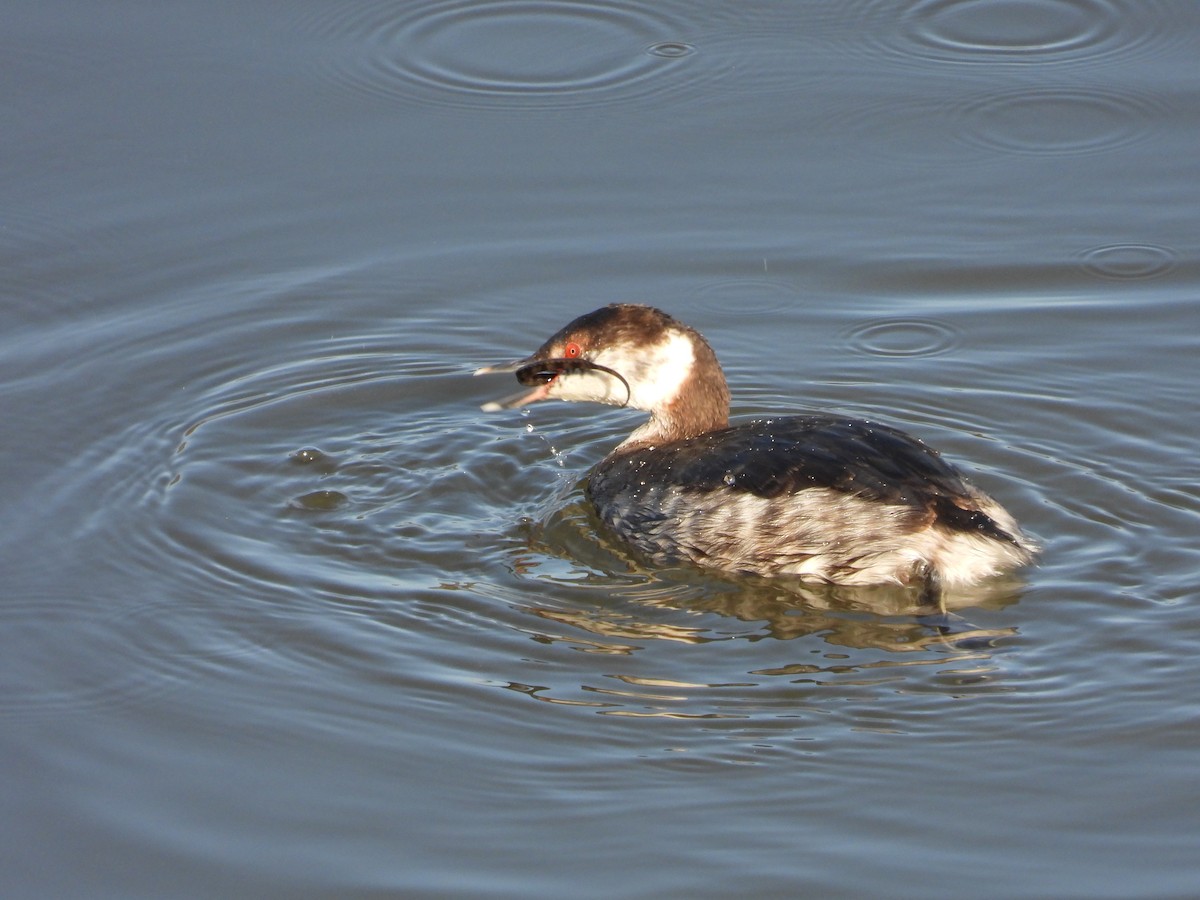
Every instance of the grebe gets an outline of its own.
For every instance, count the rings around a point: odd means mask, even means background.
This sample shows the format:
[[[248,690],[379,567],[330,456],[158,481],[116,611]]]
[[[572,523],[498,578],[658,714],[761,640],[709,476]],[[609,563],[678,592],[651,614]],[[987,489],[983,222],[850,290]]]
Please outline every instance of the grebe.
[[[773,576],[784,575],[843,585],[896,584],[921,586],[923,597],[940,601],[942,589],[961,587],[1031,562],[1037,549],[1008,512],[926,444],[896,429],[870,421],[823,413],[756,420],[730,427],[728,385],[712,348],[699,333],[656,308],[617,303],[584,315],[562,328],[528,358],[506,365],[481,367],[475,374],[511,372],[530,390],[481,407],[488,412],[548,399],[595,402],[647,410],[651,417],[602,460],[591,473],[585,490],[603,522],[653,565],[691,563],[708,569]]]

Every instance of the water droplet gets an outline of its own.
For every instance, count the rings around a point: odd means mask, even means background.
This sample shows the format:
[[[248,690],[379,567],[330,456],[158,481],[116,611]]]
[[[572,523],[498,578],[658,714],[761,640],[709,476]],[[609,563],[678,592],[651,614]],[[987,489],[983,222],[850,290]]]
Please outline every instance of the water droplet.
[[[338,463],[336,459],[314,447],[307,447],[292,453],[289,457],[289,461],[292,465],[309,469],[320,475],[329,475],[337,471]]]
[[[325,458],[323,453],[319,450],[314,448],[304,448],[293,453],[290,458],[297,463],[306,465],[315,463]]]

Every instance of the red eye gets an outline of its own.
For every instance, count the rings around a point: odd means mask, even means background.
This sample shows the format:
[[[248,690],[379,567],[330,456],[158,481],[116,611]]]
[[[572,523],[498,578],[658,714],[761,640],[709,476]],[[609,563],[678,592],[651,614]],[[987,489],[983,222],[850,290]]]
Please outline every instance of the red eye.
[[[576,358],[582,355],[582,348],[577,342],[568,342],[563,350],[565,358]]]

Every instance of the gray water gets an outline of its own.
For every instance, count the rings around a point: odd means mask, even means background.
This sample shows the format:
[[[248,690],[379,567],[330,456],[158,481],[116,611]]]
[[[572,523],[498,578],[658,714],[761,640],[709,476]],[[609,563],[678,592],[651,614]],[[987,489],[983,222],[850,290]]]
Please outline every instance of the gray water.
[[[1200,9],[1192,0],[952,0],[740,3],[540,0],[180,3],[8,3],[0,36],[0,357],[4,439],[0,544],[0,893],[9,898],[510,896],[1181,897],[1200,894],[1198,433]],[[470,378],[474,367],[527,354],[570,318],[610,301],[654,302],[708,335],[730,376],[736,417],[824,407],[895,423],[939,447],[1009,507],[1046,548],[1039,567],[960,599],[961,631],[947,637],[886,591],[836,591],[641,568],[597,536],[578,487],[588,468],[639,421],[630,411],[559,404],[487,416],[478,405],[514,389],[508,380]]]

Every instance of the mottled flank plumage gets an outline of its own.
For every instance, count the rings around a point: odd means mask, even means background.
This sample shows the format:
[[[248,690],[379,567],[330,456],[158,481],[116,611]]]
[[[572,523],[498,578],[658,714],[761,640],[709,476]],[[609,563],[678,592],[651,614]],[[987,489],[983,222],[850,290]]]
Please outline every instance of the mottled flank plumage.
[[[714,353],[700,334],[655,308],[625,304],[606,307],[574,320],[524,361],[479,372],[512,371],[532,390],[484,408],[508,408],[543,399],[588,400],[649,410],[651,418],[594,468],[586,491],[602,520],[652,564],[666,565],[686,562],[721,571],[794,576],[838,584],[919,583],[932,598],[944,587],[963,586],[1031,562],[1036,549],[1001,505],[975,487],[933,449],[897,429],[864,420],[817,413],[728,425],[729,390]]]

